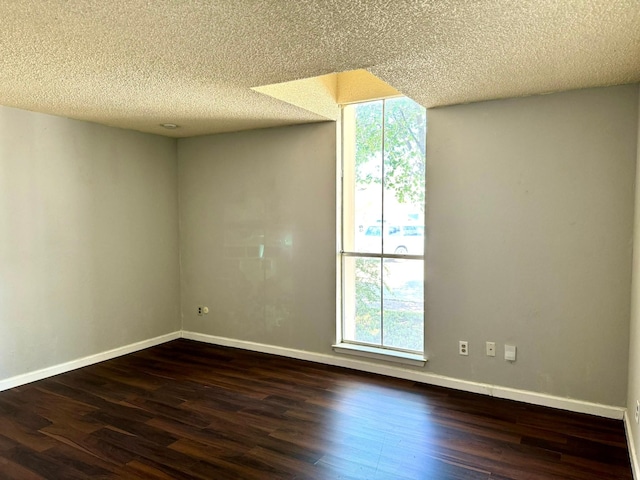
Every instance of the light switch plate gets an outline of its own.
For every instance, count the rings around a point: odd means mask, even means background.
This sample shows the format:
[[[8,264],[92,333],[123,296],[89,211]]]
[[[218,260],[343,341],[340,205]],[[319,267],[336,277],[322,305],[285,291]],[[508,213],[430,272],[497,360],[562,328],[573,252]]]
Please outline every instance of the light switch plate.
[[[516,361],[516,346],[510,345],[505,345],[505,360],[513,362]]]

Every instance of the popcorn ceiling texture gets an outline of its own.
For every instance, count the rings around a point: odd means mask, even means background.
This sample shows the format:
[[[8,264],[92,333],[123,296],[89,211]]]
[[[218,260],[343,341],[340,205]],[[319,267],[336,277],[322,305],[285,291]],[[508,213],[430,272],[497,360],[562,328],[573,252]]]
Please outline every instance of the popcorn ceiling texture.
[[[250,89],[254,87],[360,68],[366,69],[427,107],[640,81],[640,0],[496,0],[490,1],[400,0],[234,0],[218,1],[196,0],[0,0],[0,104],[164,135],[179,137],[324,120],[320,116]],[[178,123],[182,128],[168,132],[157,125],[164,122]]]

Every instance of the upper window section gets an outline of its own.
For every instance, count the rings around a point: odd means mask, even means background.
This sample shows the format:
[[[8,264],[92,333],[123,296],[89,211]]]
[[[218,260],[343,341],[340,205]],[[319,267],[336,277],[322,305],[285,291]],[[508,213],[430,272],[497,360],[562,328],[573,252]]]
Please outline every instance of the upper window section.
[[[345,176],[354,180],[344,186],[349,190],[344,192],[346,205],[350,205],[348,215],[352,215],[353,223],[347,222],[344,226],[343,248],[345,252],[423,255],[424,251],[425,160],[426,142],[426,113],[424,108],[405,96],[391,99],[348,105],[343,110],[344,155],[356,161],[344,163]]]

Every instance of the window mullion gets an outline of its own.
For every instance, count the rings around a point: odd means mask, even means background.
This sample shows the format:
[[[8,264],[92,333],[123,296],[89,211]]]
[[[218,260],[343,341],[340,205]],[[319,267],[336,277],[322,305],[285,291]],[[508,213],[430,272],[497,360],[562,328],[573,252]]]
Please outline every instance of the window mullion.
[[[381,342],[380,345],[384,347],[384,271],[383,267],[384,261],[383,259],[385,251],[385,235],[386,231],[385,220],[385,185],[386,181],[385,174],[385,116],[386,100],[382,100],[382,107],[381,132],[381,187],[381,247],[380,270],[380,326],[381,330],[380,335]]]

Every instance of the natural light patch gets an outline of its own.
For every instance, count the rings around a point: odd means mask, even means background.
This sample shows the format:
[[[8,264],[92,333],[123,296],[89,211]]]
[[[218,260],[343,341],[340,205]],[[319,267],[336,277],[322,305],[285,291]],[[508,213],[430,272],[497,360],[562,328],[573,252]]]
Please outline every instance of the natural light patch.
[[[366,70],[355,70],[331,74],[258,87],[253,87],[254,91],[265,94],[280,100],[299,107],[334,121],[338,119],[340,114],[340,105],[401,95],[397,90]]]

